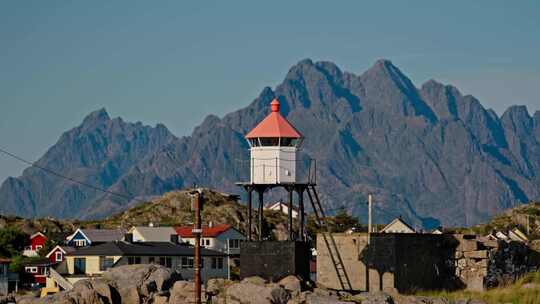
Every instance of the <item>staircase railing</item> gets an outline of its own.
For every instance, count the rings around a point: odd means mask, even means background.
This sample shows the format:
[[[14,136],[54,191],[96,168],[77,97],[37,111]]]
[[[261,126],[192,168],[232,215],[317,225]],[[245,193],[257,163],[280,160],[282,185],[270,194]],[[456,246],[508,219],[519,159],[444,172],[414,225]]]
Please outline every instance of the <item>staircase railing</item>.
[[[60,274],[55,270],[53,268],[49,268],[49,270],[47,274],[47,276],[54,280],[57,284],[65,290],[68,291],[72,289],[73,287],[73,285],[68,281]]]

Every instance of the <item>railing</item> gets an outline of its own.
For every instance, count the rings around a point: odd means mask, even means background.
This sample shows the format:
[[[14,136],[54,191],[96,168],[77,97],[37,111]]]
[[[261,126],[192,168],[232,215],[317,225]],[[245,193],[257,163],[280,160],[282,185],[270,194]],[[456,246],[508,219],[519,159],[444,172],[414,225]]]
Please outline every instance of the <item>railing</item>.
[[[68,281],[65,278],[52,268],[49,268],[48,272],[47,273],[47,277],[51,278],[52,279],[61,287],[65,290],[68,291],[72,289],[73,287],[73,285]]]
[[[305,158],[294,160],[282,158],[252,158],[245,160],[236,159],[234,168],[235,174],[240,179],[237,181],[244,183],[266,183],[270,184],[287,183],[295,182],[296,183],[317,184],[317,164],[315,159],[305,157]]]

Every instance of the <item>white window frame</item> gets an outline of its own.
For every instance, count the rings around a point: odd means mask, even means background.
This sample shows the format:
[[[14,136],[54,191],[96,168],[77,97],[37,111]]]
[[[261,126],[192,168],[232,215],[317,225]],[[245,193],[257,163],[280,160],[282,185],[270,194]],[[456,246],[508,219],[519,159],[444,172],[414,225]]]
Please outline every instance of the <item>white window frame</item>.
[[[74,241],[75,247],[82,247],[86,246],[86,240],[84,239],[77,239],[75,240]]]
[[[58,263],[58,261],[63,261],[63,253],[61,251],[57,251],[55,254],[55,259]]]

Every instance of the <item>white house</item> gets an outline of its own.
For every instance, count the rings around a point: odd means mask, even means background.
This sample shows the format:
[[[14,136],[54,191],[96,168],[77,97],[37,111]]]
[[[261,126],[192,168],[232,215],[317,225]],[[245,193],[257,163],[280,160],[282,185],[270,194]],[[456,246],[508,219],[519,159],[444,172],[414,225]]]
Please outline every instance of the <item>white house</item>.
[[[416,233],[416,231],[408,224],[400,218],[396,218],[382,229],[380,232],[383,233]]]
[[[289,208],[288,204],[280,200],[280,201],[275,202],[267,205],[267,206],[264,207],[264,209],[269,210],[279,211],[285,214],[288,214]],[[299,212],[297,208],[293,206],[292,211],[292,217],[296,219],[299,213]]]
[[[142,226],[135,226],[129,229],[128,233],[132,234],[132,242],[167,242],[171,241],[171,236],[177,236],[176,230],[172,227],[164,227]],[[179,240],[174,240],[177,242]]]
[[[246,237],[236,229],[227,224],[219,225],[213,225],[211,224],[202,228],[201,241],[201,245],[209,249],[218,251],[232,255],[238,255],[240,252],[240,242],[246,240]],[[193,227],[190,226],[186,227],[177,227],[176,230],[177,235],[184,241],[193,245],[195,244],[195,236],[192,232]]]

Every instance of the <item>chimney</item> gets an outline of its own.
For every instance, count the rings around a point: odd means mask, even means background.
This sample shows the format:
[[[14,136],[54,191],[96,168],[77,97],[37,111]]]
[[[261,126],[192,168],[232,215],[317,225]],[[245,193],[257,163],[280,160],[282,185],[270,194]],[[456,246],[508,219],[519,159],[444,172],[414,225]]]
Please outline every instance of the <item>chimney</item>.
[[[124,238],[125,242],[129,243],[133,243],[133,234],[130,233],[126,233],[124,236]]]
[[[176,244],[180,243],[179,242],[179,239],[177,234],[172,234],[171,233],[170,238],[171,243]]]

